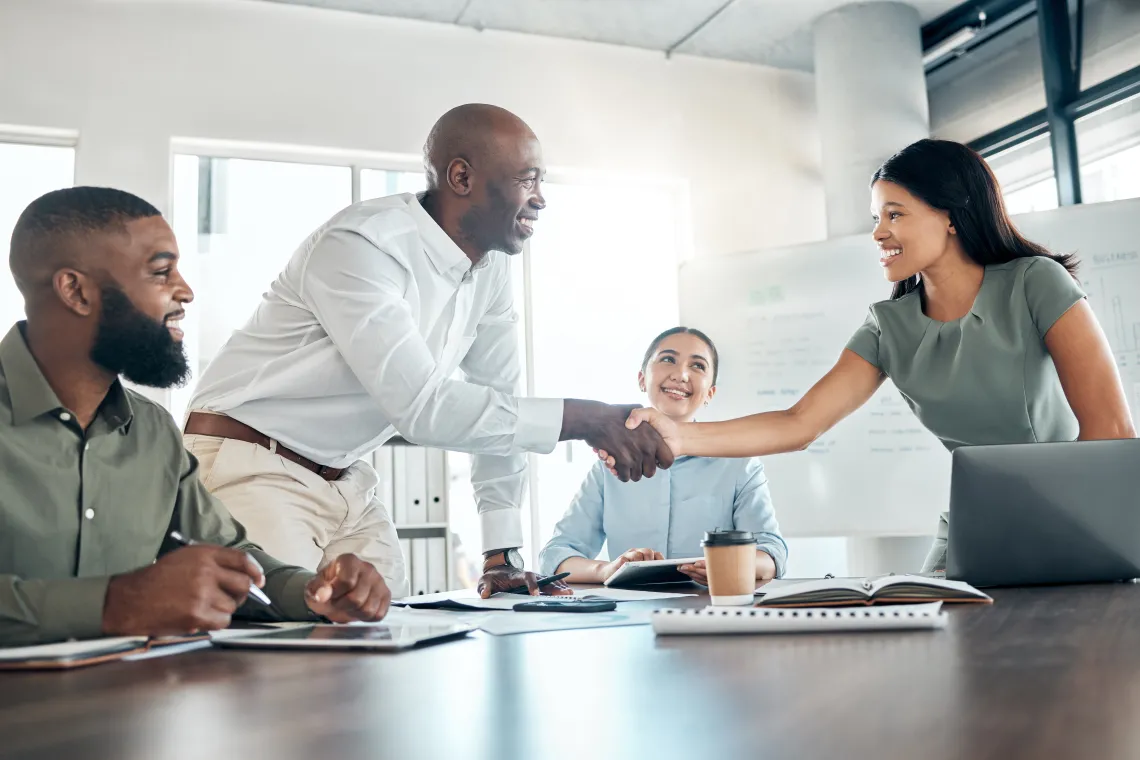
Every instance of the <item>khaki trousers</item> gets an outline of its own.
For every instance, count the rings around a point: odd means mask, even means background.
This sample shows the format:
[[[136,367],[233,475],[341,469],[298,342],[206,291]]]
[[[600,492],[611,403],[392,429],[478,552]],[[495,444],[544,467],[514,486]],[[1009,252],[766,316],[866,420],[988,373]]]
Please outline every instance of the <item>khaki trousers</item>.
[[[184,435],[184,445],[198,459],[202,483],[244,525],[251,540],[280,561],[316,571],[343,553],[352,553],[376,567],[386,581],[394,599],[410,593],[406,565],[394,525],[385,506],[375,497],[379,478],[373,467],[360,460],[350,465],[338,480],[331,482],[255,443],[200,435]]]

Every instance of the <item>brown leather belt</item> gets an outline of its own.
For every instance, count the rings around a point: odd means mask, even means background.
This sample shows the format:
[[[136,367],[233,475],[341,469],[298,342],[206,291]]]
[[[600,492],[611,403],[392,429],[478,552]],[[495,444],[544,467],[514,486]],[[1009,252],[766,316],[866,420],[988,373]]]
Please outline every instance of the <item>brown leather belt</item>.
[[[184,434],[227,438],[255,444],[274,452],[278,455],[313,472],[328,481],[336,481],[345,470],[321,465],[280,444],[275,442],[269,437],[231,417],[218,414],[208,414],[194,412],[189,415],[184,428]]]

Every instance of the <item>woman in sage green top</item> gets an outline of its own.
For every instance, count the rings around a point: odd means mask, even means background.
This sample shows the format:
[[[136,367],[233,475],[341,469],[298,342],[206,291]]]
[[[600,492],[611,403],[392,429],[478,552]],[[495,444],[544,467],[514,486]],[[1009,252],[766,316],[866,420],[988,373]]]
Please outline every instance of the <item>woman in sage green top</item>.
[[[651,409],[635,410],[628,425],[650,421],[678,456],[729,457],[759,456],[802,449],[866,402],[889,376],[920,421],[952,451],[956,446],[1131,437],[1136,434],[1109,344],[1073,275],[1076,264],[1071,256],[1053,254],[1022,237],[1007,218],[997,181],[982,158],[965,146],[947,141],[921,140],[892,157],[875,174],[871,182],[873,233],[886,279],[894,284],[890,299],[872,305],[865,323],[856,331],[834,367],[791,408],[717,423],[677,423]],[[947,522],[944,515],[925,570],[943,569]]]

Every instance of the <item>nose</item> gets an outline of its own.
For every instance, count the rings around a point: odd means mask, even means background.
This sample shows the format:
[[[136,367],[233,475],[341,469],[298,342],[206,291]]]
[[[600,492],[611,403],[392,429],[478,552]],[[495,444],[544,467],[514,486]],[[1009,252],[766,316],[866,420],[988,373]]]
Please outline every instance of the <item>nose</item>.
[[[878,242],[886,239],[890,236],[890,232],[886,228],[884,224],[884,218],[880,218],[875,224],[872,231],[872,236],[874,240]]]
[[[177,280],[173,296],[174,300],[181,304],[186,304],[194,301],[194,293],[191,287],[179,273],[177,273]]]
[[[530,200],[530,205],[537,210],[543,210],[546,206],[546,202],[541,190],[541,183],[539,183],[534,196]]]

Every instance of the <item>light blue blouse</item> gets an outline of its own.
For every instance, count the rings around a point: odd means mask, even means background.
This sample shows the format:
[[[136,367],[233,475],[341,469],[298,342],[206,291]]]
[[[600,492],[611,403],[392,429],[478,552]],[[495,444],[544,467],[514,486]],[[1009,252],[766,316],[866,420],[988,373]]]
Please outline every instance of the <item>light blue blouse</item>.
[[[606,542],[613,557],[631,548],[649,548],[660,552],[667,558],[699,557],[704,553],[700,545],[704,532],[715,528],[747,530],[756,534],[759,548],[773,557],[779,578],[785,571],[787,547],[779,531],[763,466],[758,459],[729,459],[680,456],[669,470],[661,470],[652,478],[622,483],[599,462],[593,467],[541,553],[539,562],[542,573],[551,574],[569,557],[596,558]]]

